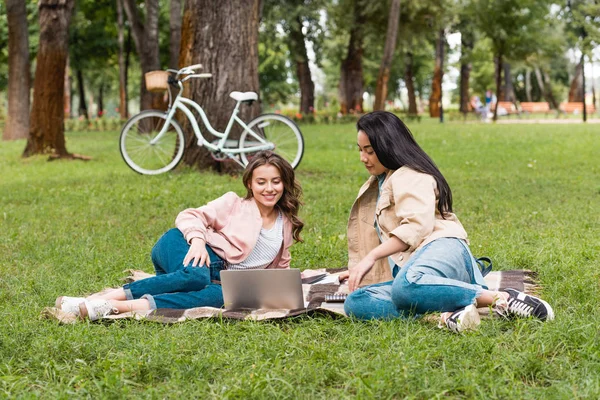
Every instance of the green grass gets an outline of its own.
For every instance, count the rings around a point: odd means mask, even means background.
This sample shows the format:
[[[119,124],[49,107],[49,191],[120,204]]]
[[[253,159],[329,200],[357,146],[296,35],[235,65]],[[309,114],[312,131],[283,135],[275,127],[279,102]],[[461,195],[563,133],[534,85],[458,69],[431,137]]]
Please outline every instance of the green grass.
[[[39,317],[41,310],[61,294],[77,295],[120,284],[126,268],[152,269],[149,252],[156,239],[173,225],[178,212],[187,207],[198,206],[230,189],[243,194],[239,178],[198,172],[186,168],[156,177],[139,176],[127,168],[119,156],[116,132],[68,134],[68,150],[94,157],[92,161],[46,161],[46,157],[20,158],[25,142],[0,142],[0,397],[47,398],[190,398],[504,398],[549,399],[596,398],[600,395],[599,284],[600,253],[600,175],[598,126],[591,125],[542,125],[444,124],[428,121],[410,124],[417,139],[438,164],[453,188],[455,211],[467,229],[475,256],[491,256],[497,269],[528,268],[538,271],[544,297],[554,306],[558,318],[553,322],[485,320],[477,333],[459,336],[422,321],[364,322],[307,316],[275,323],[206,320],[167,325],[148,322],[81,323],[67,327]],[[346,264],[345,228],[349,209],[366,173],[359,162],[353,125],[303,126],[307,149],[298,173],[304,189],[305,243],[293,247],[293,266],[300,268],[338,267]]]

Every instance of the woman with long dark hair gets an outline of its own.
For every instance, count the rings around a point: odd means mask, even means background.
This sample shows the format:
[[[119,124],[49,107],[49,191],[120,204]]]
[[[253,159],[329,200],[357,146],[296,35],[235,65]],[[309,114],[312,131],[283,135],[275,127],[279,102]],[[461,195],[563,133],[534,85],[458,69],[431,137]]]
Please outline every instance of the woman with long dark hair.
[[[442,312],[441,324],[456,332],[475,329],[480,323],[477,307],[493,306],[498,313],[507,316],[532,316],[544,320],[554,319],[554,313],[549,304],[538,298],[510,289],[503,291],[489,291],[479,268],[468,246],[467,234],[452,209],[452,192],[446,180],[432,159],[421,149],[404,123],[392,113],[378,111],[364,115],[357,123],[357,143],[361,161],[372,176],[363,186],[352,208],[348,224],[349,270],[346,275],[351,293],[344,304],[346,313],[362,319],[382,318],[386,319],[425,314],[429,312]]]
[[[278,155],[269,151],[256,153],[246,168],[243,177],[243,183],[247,191],[244,199],[233,192],[229,192],[201,207],[183,210],[176,218],[176,226],[161,237],[152,250],[152,260],[155,268],[156,276],[133,282],[122,287],[97,293],[85,298],[61,296],[56,301],[56,307],[84,318],[96,320],[108,315],[131,311],[144,311],[159,308],[185,309],[204,306],[223,307],[223,299],[220,281],[220,270],[227,269],[289,268],[291,258],[289,248],[295,242],[301,241],[300,233],[304,225],[298,216],[302,191],[290,164]]]

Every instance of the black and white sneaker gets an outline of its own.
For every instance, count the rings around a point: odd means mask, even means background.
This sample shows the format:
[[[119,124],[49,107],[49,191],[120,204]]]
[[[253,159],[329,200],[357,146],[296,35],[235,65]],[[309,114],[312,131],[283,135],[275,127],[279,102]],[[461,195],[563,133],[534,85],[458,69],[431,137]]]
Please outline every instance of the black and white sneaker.
[[[475,305],[470,305],[455,311],[449,316],[445,320],[445,324],[447,328],[456,333],[463,333],[461,332],[476,330],[480,323],[480,318],[479,313]],[[440,327],[443,327],[441,320],[440,322]]]
[[[508,288],[503,290],[509,294],[508,300],[498,300],[495,305],[496,312],[502,316],[507,317],[534,317],[544,321],[549,321],[554,319],[554,313],[552,307],[545,301],[537,297],[529,295],[511,288]]]

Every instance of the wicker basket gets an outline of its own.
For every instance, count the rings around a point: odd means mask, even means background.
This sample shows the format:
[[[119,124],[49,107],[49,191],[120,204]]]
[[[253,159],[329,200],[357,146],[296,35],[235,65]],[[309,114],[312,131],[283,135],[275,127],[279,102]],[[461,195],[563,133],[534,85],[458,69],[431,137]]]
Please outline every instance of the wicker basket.
[[[165,71],[152,71],[145,74],[145,81],[147,90],[151,92],[162,92],[168,89],[168,79],[169,73]]]

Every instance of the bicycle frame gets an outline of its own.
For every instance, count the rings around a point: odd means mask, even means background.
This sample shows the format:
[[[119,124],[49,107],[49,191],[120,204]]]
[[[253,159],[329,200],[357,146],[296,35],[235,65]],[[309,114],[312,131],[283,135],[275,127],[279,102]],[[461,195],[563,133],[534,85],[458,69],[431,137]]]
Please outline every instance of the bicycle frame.
[[[210,123],[204,111],[200,105],[192,100],[182,96],[183,88],[182,82],[195,76],[191,75],[177,82],[180,90],[173,103],[166,112],[166,121],[163,127],[156,137],[149,144],[154,144],[159,141],[166,132],[177,110],[182,111],[190,122],[197,140],[197,145],[205,147],[214,152],[221,152],[243,165],[236,157],[239,153],[254,152],[262,150],[270,150],[274,149],[273,144],[260,137],[248,127],[246,123],[237,116],[241,102],[238,101],[229,119],[225,132],[220,132],[214,129]],[[233,126],[234,122],[236,122],[255,139],[261,144],[248,147],[242,149],[238,147],[226,147],[227,140]],[[197,121],[189,106],[197,111],[201,118],[206,128],[215,136],[219,139],[216,145],[207,141],[203,136]]]

